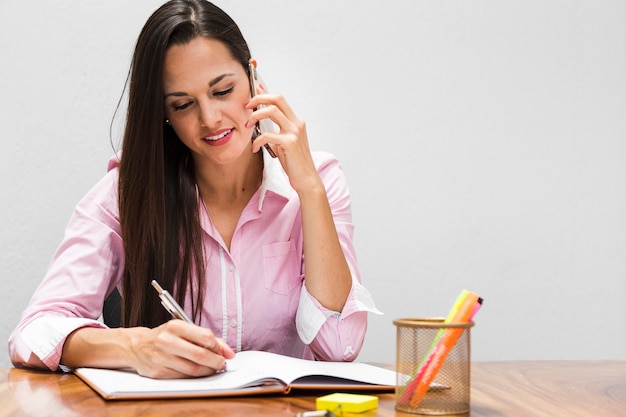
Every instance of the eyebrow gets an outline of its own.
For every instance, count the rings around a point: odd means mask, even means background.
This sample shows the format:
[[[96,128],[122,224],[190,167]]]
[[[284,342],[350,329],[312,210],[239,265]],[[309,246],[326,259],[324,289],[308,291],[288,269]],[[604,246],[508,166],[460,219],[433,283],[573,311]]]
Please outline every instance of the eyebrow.
[[[213,87],[225,78],[236,75],[234,74],[236,73],[225,73],[211,80],[208,84],[209,87]],[[189,95],[187,93],[183,92],[171,92],[173,93],[169,93],[165,94],[164,98],[166,98],[170,96],[175,96],[177,97]]]

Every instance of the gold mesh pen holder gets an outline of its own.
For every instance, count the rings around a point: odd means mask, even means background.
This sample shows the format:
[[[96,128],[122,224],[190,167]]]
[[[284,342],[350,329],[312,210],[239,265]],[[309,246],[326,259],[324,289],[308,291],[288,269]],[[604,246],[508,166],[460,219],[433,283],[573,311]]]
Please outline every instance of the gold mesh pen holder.
[[[468,414],[470,410],[470,361],[471,355],[470,330],[475,322],[459,323],[445,323],[443,318],[408,318],[397,319],[393,322],[397,327],[396,359],[397,382],[396,387],[396,409],[408,413],[432,415],[449,415]]]

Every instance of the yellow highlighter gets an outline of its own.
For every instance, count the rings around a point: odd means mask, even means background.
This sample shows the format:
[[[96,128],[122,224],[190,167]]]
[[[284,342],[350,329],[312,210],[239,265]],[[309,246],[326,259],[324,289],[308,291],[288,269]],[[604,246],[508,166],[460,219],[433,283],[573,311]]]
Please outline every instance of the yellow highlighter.
[[[349,413],[360,413],[375,409],[378,407],[378,396],[357,394],[341,393],[335,393],[316,398],[316,406],[317,410],[322,410],[339,411]]]

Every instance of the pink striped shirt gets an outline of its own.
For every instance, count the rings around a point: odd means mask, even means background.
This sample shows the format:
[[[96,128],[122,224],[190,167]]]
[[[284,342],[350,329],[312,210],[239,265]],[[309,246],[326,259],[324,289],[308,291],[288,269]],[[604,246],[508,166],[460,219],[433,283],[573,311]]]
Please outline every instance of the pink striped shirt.
[[[341,246],[352,273],[352,289],[342,312],[329,311],[307,292],[304,282],[303,243],[299,200],[279,162],[264,155],[265,165],[262,184],[243,211],[228,251],[204,208],[200,212],[207,265],[205,299],[199,324],[209,328],[236,350],[262,350],[309,359],[347,361],[355,359],[362,345],[367,325],[367,311],[379,314],[369,293],[361,284],[352,238],[353,230],[349,192],[344,175],[336,158],[327,153],[315,152],[313,156],[320,176],[325,185]],[[58,370],[64,340],[73,331],[84,326],[105,327],[100,318],[105,297],[120,283],[124,267],[123,242],[120,229],[117,193],[118,174],[116,158],[109,163],[109,171],[78,204],[67,226],[64,238],[53,258],[46,275],[34,294],[9,340],[10,358],[15,365]]]

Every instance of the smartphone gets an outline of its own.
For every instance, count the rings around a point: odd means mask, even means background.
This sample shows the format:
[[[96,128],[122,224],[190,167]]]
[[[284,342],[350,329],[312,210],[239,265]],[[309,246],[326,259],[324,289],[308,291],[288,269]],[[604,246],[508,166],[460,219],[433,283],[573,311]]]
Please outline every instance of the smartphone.
[[[273,122],[269,119],[261,119],[255,126],[252,138],[253,141],[258,136],[263,133],[268,132],[273,132],[274,130]],[[254,97],[256,94],[257,86],[259,85],[260,79],[257,72],[255,64],[249,62],[249,80],[251,93],[251,97]],[[270,144],[265,144],[264,147],[273,158],[276,158],[276,155],[269,145]],[[261,105],[258,107],[261,108],[265,106]]]

